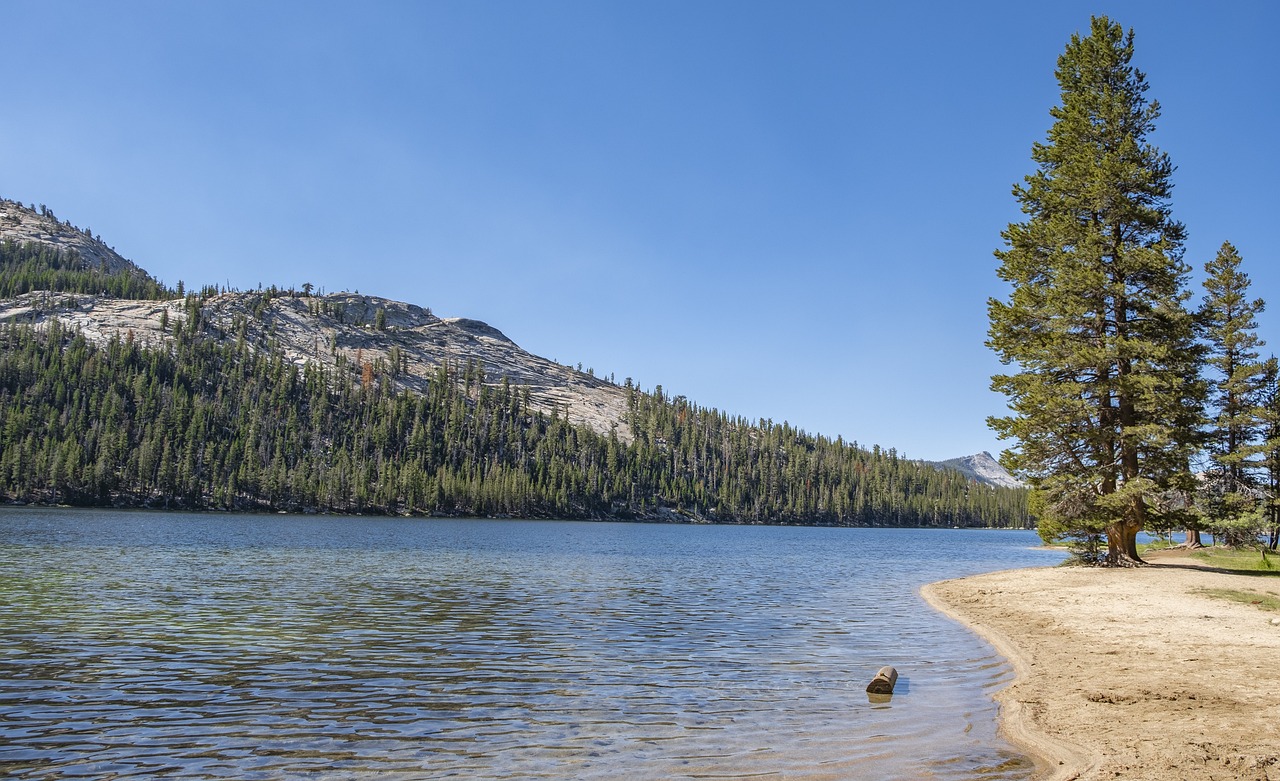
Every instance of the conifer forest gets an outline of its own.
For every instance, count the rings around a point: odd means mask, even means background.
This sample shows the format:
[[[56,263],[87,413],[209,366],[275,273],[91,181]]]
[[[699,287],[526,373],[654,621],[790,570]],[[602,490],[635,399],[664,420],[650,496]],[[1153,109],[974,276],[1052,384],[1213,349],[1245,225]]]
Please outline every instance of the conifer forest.
[[[767,421],[752,422],[627,383],[627,436],[605,435],[558,415],[530,409],[527,389],[487,375],[479,363],[441,367],[421,394],[397,387],[386,365],[344,365],[336,370],[288,361],[268,340],[247,338],[244,326],[225,333],[201,317],[204,292],[170,291],[151,278],[105,273],[75,256],[40,244],[0,244],[0,297],[37,291],[183,300],[183,315],[164,325],[172,337],[159,345],[141,343],[128,333],[98,344],[55,320],[0,323],[0,501],[178,509],[669,520],[775,524],[1025,527],[1032,525],[1025,489],[991,488],[954,471],[899,457],[893,449],[867,448]]]

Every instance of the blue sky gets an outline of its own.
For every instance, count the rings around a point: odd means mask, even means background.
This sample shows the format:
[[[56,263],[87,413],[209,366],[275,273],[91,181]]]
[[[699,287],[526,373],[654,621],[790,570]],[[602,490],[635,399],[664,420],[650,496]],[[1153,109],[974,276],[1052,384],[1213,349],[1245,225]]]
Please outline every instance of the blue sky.
[[[1187,259],[1197,271],[1228,238],[1240,249],[1257,294],[1279,307],[1275,129],[1280,122],[1279,5],[1263,2],[856,3],[852,2],[206,2],[9,2],[0,3],[6,65],[0,101],[0,195],[39,204],[101,236],[167,284],[302,285],[383,295],[490,322],[534,353],[664,389],[731,412],[936,459],[1001,448],[984,419],[1005,406],[987,387],[999,364],[986,347],[986,299],[1008,293],[994,274],[1001,230],[1020,215],[1009,188],[1031,171],[1030,145],[1044,138],[1058,96],[1053,67],[1070,35],[1103,13],[1136,30],[1136,58],[1164,112],[1153,139],[1178,165],[1173,211],[1188,227]],[[1260,322],[1269,349],[1280,350],[1279,314],[1269,310]]]

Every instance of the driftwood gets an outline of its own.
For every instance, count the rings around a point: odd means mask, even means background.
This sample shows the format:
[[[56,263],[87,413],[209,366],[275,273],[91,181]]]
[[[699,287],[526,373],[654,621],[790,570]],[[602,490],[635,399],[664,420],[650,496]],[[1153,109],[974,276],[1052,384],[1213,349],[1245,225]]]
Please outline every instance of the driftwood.
[[[885,666],[880,669],[867,687],[867,693],[876,694],[892,694],[895,685],[898,678],[898,674],[895,668],[891,666]]]

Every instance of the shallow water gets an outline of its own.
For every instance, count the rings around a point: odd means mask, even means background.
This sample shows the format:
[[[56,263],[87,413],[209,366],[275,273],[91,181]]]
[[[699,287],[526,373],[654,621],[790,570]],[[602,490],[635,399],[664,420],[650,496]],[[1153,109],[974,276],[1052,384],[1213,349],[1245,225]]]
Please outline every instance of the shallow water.
[[[986,644],[926,607],[915,591],[924,582],[982,571],[1056,562],[1062,554],[1033,549],[1039,539],[1030,532],[650,525],[605,523],[211,515],[10,509],[0,511],[0,776],[26,779],[75,778],[640,778],[1023,779],[1032,766],[995,735],[996,709],[989,697],[1011,674]],[[864,685],[886,663],[902,676],[889,703],[869,703]]]

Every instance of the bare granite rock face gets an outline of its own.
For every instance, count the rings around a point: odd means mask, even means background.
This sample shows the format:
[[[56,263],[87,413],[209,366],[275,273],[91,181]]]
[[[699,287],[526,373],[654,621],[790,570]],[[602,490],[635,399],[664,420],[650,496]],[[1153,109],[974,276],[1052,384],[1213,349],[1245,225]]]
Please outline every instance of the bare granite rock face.
[[[626,420],[627,394],[624,388],[525,351],[497,329],[479,321],[462,318],[440,319],[423,307],[373,296],[342,292],[317,297],[285,292],[271,297],[254,291],[224,293],[205,298],[201,313],[202,329],[213,338],[238,339],[242,332],[249,346],[259,349],[271,345],[299,367],[311,362],[332,371],[346,370],[358,379],[364,364],[388,368],[397,387],[421,394],[440,366],[461,369],[473,360],[484,368],[486,384],[497,387],[506,379],[515,389],[527,389],[531,406],[548,414],[553,412],[606,435],[613,431],[624,443],[632,439]],[[152,347],[164,347],[189,315],[184,300],[144,301],[68,293],[34,292],[0,302],[0,322],[42,323],[54,320],[85,335],[91,342],[103,344],[115,336]]]
[[[938,467],[954,469],[982,483],[996,487],[1011,488],[1021,488],[1027,485],[1010,473],[987,451],[981,453],[934,463]]]
[[[50,210],[42,207],[38,210],[15,201],[0,198],[0,241],[11,241],[21,244],[32,242],[47,244],[64,251],[76,251],[88,269],[98,268],[108,273],[146,276],[143,270],[89,233],[56,218]]]
[[[523,350],[499,330],[480,321],[463,318],[440,319],[425,308],[379,297],[347,293],[337,293],[315,298],[286,296],[272,299],[259,319],[266,332],[296,365],[311,361],[335,369],[340,355],[353,372],[364,362],[389,366],[398,385],[420,393],[426,390],[427,382],[440,366],[461,368],[473,360],[484,368],[486,384],[497,386],[506,380],[514,387],[528,389],[531,406],[548,414],[555,412],[605,435],[614,430],[623,442],[632,439],[625,419],[627,400],[624,388]],[[229,329],[236,314],[246,312],[245,294],[229,293],[211,298],[205,304],[205,316],[220,327]],[[379,310],[383,311],[384,325],[378,329]],[[336,310],[341,316],[325,314]]]

